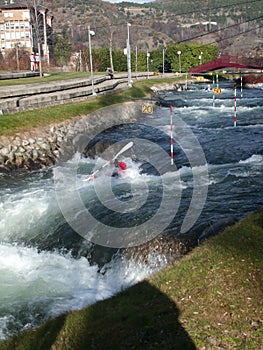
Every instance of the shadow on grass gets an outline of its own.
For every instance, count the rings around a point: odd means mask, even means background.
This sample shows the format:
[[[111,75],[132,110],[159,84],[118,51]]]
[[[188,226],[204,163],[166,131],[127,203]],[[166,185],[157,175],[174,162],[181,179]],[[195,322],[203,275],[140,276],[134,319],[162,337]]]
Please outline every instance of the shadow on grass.
[[[54,343],[66,320],[66,315],[62,315],[55,319],[48,322],[44,324],[40,327],[35,330],[29,330],[24,333],[16,335],[9,339],[4,342],[0,342],[0,350],[14,350],[19,349],[23,350],[38,349],[51,349],[52,344]]]
[[[195,350],[196,347],[189,335],[179,321],[179,311],[175,303],[159,290],[146,281],[144,281],[122,292],[110,299],[105,300],[80,311],[75,311],[65,316],[61,316],[54,320],[52,320],[33,331],[23,334],[20,338],[20,343],[12,344],[8,347],[2,347],[0,343],[0,349],[41,350],[55,349],[58,350],[86,350],[90,349],[101,350],[152,349],[156,350],[160,349],[164,350]]]
[[[146,281],[144,281],[124,291],[111,299],[105,301],[94,305],[90,308],[88,317],[89,321],[87,325],[92,329],[92,333],[85,339],[86,343],[86,349],[103,349],[107,350],[116,349],[163,349],[192,350],[197,349],[189,335],[179,321],[179,311],[175,303],[158,289]],[[83,342],[78,349],[85,349]]]

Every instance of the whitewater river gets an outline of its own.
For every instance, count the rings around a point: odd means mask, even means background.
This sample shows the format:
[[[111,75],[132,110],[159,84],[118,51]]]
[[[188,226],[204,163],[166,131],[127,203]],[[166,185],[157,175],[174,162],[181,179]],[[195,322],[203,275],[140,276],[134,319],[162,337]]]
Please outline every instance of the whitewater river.
[[[112,168],[106,167],[101,170],[95,180],[86,181],[88,174],[105,161],[101,158],[87,158],[78,153],[65,164],[28,175],[0,177],[0,341],[17,331],[32,327],[49,318],[63,312],[83,307],[110,296],[150,275],[166,264],[165,256],[153,254],[146,265],[137,261],[127,260],[116,253],[118,248],[145,243],[163,231],[186,235],[196,231],[200,232],[212,223],[230,217],[241,219],[262,206],[263,175],[263,89],[243,89],[243,94],[238,90],[235,110],[233,82],[221,84],[222,94],[213,99],[213,91],[205,91],[206,84],[190,85],[188,91],[162,93],[162,97],[173,104],[172,113],[169,107],[155,106],[153,113],[140,116],[137,123],[115,127],[98,136],[96,141],[122,142],[121,147],[132,140],[134,146],[120,157],[129,166],[126,174],[120,180],[109,177]],[[174,141],[174,165],[170,164],[171,121]],[[237,117],[237,126],[234,127],[234,113]]]

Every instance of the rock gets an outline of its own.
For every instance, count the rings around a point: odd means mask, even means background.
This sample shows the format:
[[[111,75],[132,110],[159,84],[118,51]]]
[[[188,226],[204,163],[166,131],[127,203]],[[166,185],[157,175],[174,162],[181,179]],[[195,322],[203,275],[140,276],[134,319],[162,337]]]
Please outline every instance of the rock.
[[[32,156],[33,160],[35,160],[39,158],[39,154],[37,150],[35,149],[34,148],[32,152]]]
[[[20,137],[16,136],[18,137],[15,137],[14,142],[14,144],[18,146],[22,145],[22,141]]]
[[[142,262],[149,263],[149,257],[152,255],[163,255],[169,264],[178,259],[193,249],[194,245],[191,241],[186,239],[180,238],[173,234],[163,234],[156,237],[156,238],[139,246],[129,248],[125,249],[124,256],[130,259],[134,259]]]
[[[0,164],[4,164],[7,159],[7,157],[0,154]]]
[[[28,140],[31,145],[32,145],[36,143],[36,140],[35,139],[30,137],[29,140]]]
[[[8,155],[11,151],[11,145],[9,145],[1,149],[0,154],[3,156],[8,156]]]
[[[22,157],[17,157],[15,160],[15,164],[18,168],[22,168],[24,166],[25,162],[24,158]]]
[[[22,146],[26,146],[30,144],[29,140],[23,140],[22,142]]]
[[[21,146],[19,146],[18,151],[18,153],[22,153],[26,152],[25,148]]]
[[[60,154],[59,150],[53,150],[53,153],[56,159],[59,159],[60,155]]]
[[[10,152],[7,157],[10,161],[14,161],[15,157],[15,153],[14,152]]]
[[[41,149],[46,151],[49,152],[51,148],[49,143],[45,142],[41,143],[39,143],[39,145]]]

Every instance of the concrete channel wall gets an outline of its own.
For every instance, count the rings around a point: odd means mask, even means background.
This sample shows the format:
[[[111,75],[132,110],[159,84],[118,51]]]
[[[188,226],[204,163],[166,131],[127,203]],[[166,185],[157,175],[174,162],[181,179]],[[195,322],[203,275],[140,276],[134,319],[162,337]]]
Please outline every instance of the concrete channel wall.
[[[28,84],[0,87],[0,114],[9,114],[27,110],[60,104],[83,100],[89,97],[94,96],[94,92],[98,94],[108,93],[117,89],[127,87],[127,77],[122,74],[118,74],[115,79],[111,79],[107,76],[98,77],[94,79],[94,88],[93,90],[91,81],[87,78],[58,81],[43,83]],[[136,79],[146,79],[146,73],[141,73],[136,76]]]
[[[13,136],[0,136],[0,174],[8,174],[14,171],[31,171],[48,167],[60,162],[64,162],[70,159],[77,152],[84,153],[86,147],[96,134],[107,129],[120,124],[131,123],[136,122],[137,118],[141,115],[142,102],[129,102],[101,109],[91,114],[74,118],[74,119],[57,124],[53,124],[47,127],[35,130],[31,130],[25,133],[20,133]]]
[[[99,110],[89,115],[77,117],[59,124],[54,124],[45,128],[41,128],[23,133],[19,133],[14,136],[0,136],[0,173],[9,173],[13,171],[29,171],[43,168],[54,164],[60,161],[69,159],[76,151],[84,151],[79,149],[80,141],[84,144],[88,142],[87,138],[95,135],[97,130],[104,130],[109,127],[128,122],[134,122],[141,112],[142,102],[131,102],[118,105],[114,105],[105,109]],[[77,79],[75,80],[68,80],[49,83],[31,84],[3,87],[0,88],[0,110],[1,114],[12,113],[23,110],[35,109],[46,106],[61,104],[72,101],[77,101],[91,97],[93,94],[91,83],[88,79]],[[119,75],[117,79],[110,79],[105,76],[96,78],[94,82],[94,89],[96,94],[107,94],[117,90],[127,88],[127,77]],[[142,74],[135,79],[147,79],[149,74]]]

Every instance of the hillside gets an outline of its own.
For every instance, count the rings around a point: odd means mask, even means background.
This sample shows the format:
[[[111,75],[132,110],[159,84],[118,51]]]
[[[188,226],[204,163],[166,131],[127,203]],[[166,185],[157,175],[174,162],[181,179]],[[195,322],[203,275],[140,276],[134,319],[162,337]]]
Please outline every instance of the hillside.
[[[55,34],[66,31],[76,50],[84,45],[88,47],[88,37],[87,33],[89,24],[96,33],[92,40],[95,47],[108,47],[111,40],[113,49],[122,49],[126,47],[127,31],[127,22],[131,23],[130,38],[132,50],[137,46],[138,50],[155,50],[166,45],[170,42],[193,41],[200,43],[218,43],[220,53],[234,54],[239,55],[241,50],[243,55],[262,55],[263,41],[263,0],[246,1],[227,0],[220,0],[215,3],[213,0],[189,0],[185,1],[177,0],[160,0],[142,5],[125,2],[115,4],[100,0],[59,0],[55,1],[47,0],[42,0],[41,4],[47,7],[54,18],[53,25]],[[29,6],[34,1],[26,1]],[[4,4],[5,0],[0,0],[0,4]],[[18,3],[26,2],[18,0]]]
[[[136,45],[139,50],[152,50],[167,44],[172,41],[178,42],[187,41],[192,38],[199,43],[212,43],[217,42],[220,47],[219,50],[226,53],[239,54],[241,45],[243,53],[252,54],[262,51],[263,39],[263,13],[262,0],[247,2],[238,2],[234,0],[229,1],[221,0],[215,4],[213,0],[190,0],[186,1],[176,0],[171,1],[161,0],[143,5],[128,3],[113,4],[105,1],[61,0],[55,3],[51,1],[45,1],[45,4],[55,16],[54,26],[56,30],[66,28],[69,32],[74,42],[87,43],[87,29],[88,25],[97,30],[94,39],[94,45],[101,46],[109,46],[110,35],[112,35],[113,48],[122,49],[126,46],[127,30],[127,21],[132,24],[130,34],[133,51]]]

